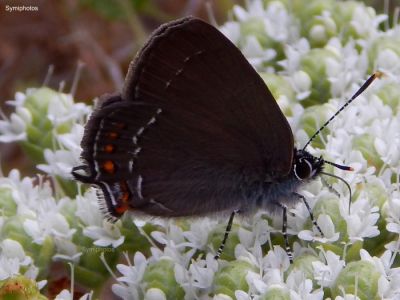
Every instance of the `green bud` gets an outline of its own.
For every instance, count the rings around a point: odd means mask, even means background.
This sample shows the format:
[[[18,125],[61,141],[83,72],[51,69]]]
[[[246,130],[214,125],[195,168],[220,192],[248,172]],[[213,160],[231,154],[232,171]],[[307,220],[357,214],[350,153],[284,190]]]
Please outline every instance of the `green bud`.
[[[254,36],[255,36],[260,44],[263,48],[272,48],[271,46],[272,42],[268,36],[266,31],[265,30],[265,26],[263,20],[260,18],[254,18],[242,23],[241,24],[241,37]],[[242,47],[243,45],[243,41],[242,41]]]
[[[391,107],[393,111],[398,111],[400,108],[400,102],[398,101],[400,98],[400,89],[398,84],[396,83],[390,83],[385,85],[377,92],[377,96],[381,99],[383,103]]]
[[[43,151],[45,148],[52,149],[57,146],[54,142],[56,135],[70,132],[72,126],[74,121],[72,116],[68,119],[68,113],[70,113],[73,108],[74,103],[71,95],[55,91],[45,87],[29,90],[22,108],[29,115],[30,122],[26,122],[26,129],[27,139],[22,144],[28,155],[37,163],[44,162]]]
[[[337,27],[335,21],[331,17],[327,16],[320,16],[318,17],[314,17],[314,21],[311,26],[309,32],[308,36],[312,47],[321,47],[325,46],[329,39],[337,35]]]
[[[3,218],[8,216],[10,217],[15,215],[16,213],[17,206],[12,195],[12,189],[8,187],[4,186],[0,188],[0,210],[2,214]]]
[[[287,96],[288,99],[293,99],[295,98],[295,94],[292,87],[291,86],[287,80],[282,76],[271,73],[261,72],[259,74],[266,84],[276,100],[277,99],[282,95]]]
[[[373,264],[367,261],[358,261],[349,263],[341,272],[338,277],[332,293],[334,297],[342,295],[341,287],[348,293],[355,294],[357,289],[357,296],[363,299],[374,299],[377,297],[378,287],[378,281],[381,275],[379,271],[375,267]]]
[[[27,300],[25,299],[34,300],[46,300],[47,298],[43,295],[41,295],[39,290],[35,281],[21,275],[15,277],[0,281],[0,299],[7,300]]]
[[[314,277],[313,274],[313,268],[312,263],[315,261],[319,261],[318,257],[312,255],[306,254],[296,257],[296,258],[293,263],[290,267],[293,270],[297,270],[295,269],[301,270],[304,274],[306,279],[311,279],[312,281]],[[271,299],[273,298],[268,298]]]
[[[340,232],[340,236],[342,240],[347,236],[347,224],[341,215],[340,212],[338,199],[332,195],[328,194],[318,201],[314,207],[314,213],[316,217],[320,214],[324,214],[329,215],[332,221],[335,226],[335,231]]]
[[[315,104],[321,104],[326,102],[330,99],[331,95],[330,90],[330,84],[327,77],[326,73],[326,69],[325,60],[328,58],[336,58],[335,54],[331,51],[327,49],[320,49],[316,48],[311,50],[305,55],[301,58],[301,69],[308,74],[311,79],[312,83],[311,94],[308,99],[302,101],[302,105],[306,107]]]
[[[371,145],[374,145],[374,138],[371,134],[366,133],[361,135],[353,137],[353,150],[359,150],[362,154],[365,159],[366,159],[369,166],[373,166],[377,169],[379,170],[382,166],[383,165],[383,161],[381,160],[380,155],[376,152],[375,147],[371,147]]]
[[[375,71],[374,68],[376,67],[375,62],[376,64],[377,59],[382,53],[386,51],[386,55],[387,55],[391,52],[393,53],[392,54],[388,56],[396,55],[400,58],[400,50],[398,46],[400,42],[400,37],[396,36],[383,36],[375,39],[369,49],[368,53],[370,72]],[[396,106],[398,105],[398,102],[395,102]]]
[[[303,128],[310,138],[323,124],[324,124],[333,113],[334,109],[333,111],[332,106],[328,104],[317,106],[313,106],[306,109],[301,117],[301,128]],[[329,128],[325,128],[313,141],[312,146],[324,149],[324,144],[322,143],[321,136],[325,139],[329,132]]]
[[[175,264],[173,260],[167,258],[163,258],[158,261],[152,264],[148,265],[143,276],[143,282],[146,283],[146,289],[149,290],[152,288],[160,289],[164,294],[168,296],[168,299],[184,299],[184,291],[176,281],[175,276],[174,268]]]
[[[2,227],[0,227],[0,240],[7,238],[12,239],[19,242],[26,252],[28,249],[32,249],[33,245],[31,237],[27,235],[22,225],[25,218],[17,215],[13,217],[6,218]]]
[[[266,293],[260,296],[259,300],[291,300],[290,295],[288,290],[281,287],[270,287]]]
[[[100,287],[109,276],[109,272],[100,258],[102,254],[108,265],[113,266],[117,264],[119,257],[120,253],[117,249],[110,247],[99,247],[92,244],[88,247],[81,247],[82,254],[79,261],[79,265],[75,265],[75,276],[78,282],[80,282],[91,288],[95,289]]]
[[[231,231],[225,245],[224,250],[221,256],[221,259],[227,260],[231,260],[235,259],[234,252],[236,245],[239,244],[238,233],[239,225],[233,223]],[[212,244],[215,250],[219,249],[220,245],[221,245],[222,239],[225,233],[226,228],[226,224],[219,224],[209,235],[209,244]]]
[[[220,269],[215,275],[214,282],[214,293],[216,294],[220,293],[228,295],[235,298],[234,291],[239,290],[248,291],[249,287],[246,280],[246,277],[249,271],[255,271],[255,268],[249,263],[245,261],[241,260],[236,260],[230,262],[225,266]]]

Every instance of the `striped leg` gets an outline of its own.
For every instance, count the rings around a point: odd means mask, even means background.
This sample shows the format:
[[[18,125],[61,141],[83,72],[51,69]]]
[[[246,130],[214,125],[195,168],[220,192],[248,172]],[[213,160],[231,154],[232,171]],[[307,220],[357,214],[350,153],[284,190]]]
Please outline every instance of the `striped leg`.
[[[232,227],[234,216],[240,211],[238,210],[234,210],[231,214],[226,228],[222,242],[218,250],[216,255],[215,255],[214,259],[217,260],[219,259],[223,251],[228,237]]]
[[[282,232],[284,239],[285,245],[285,249],[290,261],[290,264],[293,264],[293,256],[292,251],[289,244],[287,233],[287,206],[283,204],[279,203],[278,204],[282,209],[283,213]]]
[[[328,187],[328,189],[332,192],[337,196],[340,197],[340,196],[339,192],[335,189],[334,189],[332,185],[327,182],[324,178],[324,177],[321,176],[320,178],[321,178],[323,184]]]
[[[296,193],[293,193],[297,196],[303,201],[309,213],[310,217],[311,220],[313,224],[317,229],[320,233],[323,238],[324,236],[324,235],[321,229],[317,223],[314,217],[310,207],[304,196],[300,194]]]

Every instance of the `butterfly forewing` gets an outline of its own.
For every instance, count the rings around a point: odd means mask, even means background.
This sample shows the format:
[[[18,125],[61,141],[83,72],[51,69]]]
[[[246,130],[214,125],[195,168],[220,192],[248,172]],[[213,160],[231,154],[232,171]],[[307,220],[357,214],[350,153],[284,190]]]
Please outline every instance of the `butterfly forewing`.
[[[200,20],[191,17],[164,25],[156,31],[133,63],[129,72],[123,94],[123,98],[128,101],[150,103],[162,111],[157,117],[155,124],[141,137],[139,144],[143,147],[138,159],[136,172],[140,179],[142,196],[154,200],[147,208],[151,215],[161,211],[161,204],[174,213],[167,214],[184,215],[206,213],[230,208],[243,200],[242,186],[246,183],[250,185],[268,178],[268,174],[275,178],[286,175],[292,166],[293,138],[289,125],[263,81],[237,48],[215,28]],[[280,150],[272,145],[284,145]],[[132,187],[136,180],[132,178]]]
[[[138,55],[129,71],[124,89],[123,98],[129,101],[143,101],[163,105],[166,110],[180,112],[185,111],[189,114],[195,114],[195,118],[202,116],[206,119],[219,121],[221,127],[234,129],[236,133],[244,135],[262,147],[260,154],[266,163],[267,169],[277,175],[286,175],[292,166],[293,137],[289,124],[276,103],[272,95],[260,77],[236,47],[222,34],[214,27],[198,19],[189,17],[163,25],[153,34],[148,43]],[[284,145],[283,149],[275,149],[270,145],[276,145],[278,140],[280,145]],[[236,151],[233,149],[225,149],[225,151]],[[244,142],[238,139],[237,143]]]
[[[100,108],[102,119],[95,122],[109,131],[120,123],[125,124],[119,129],[121,138],[116,140],[117,146],[127,152],[113,158],[114,165],[124,169],[113,180],[102,174],[95,179],[109,182],[124,181],[129,188],[130,207],[152,215],[171,216],[197,215],[239,208],[249,189],[273,178],[285,177],[292,167],[293,149],[293,136],[289,125],[264,82],[235,46],[216,29],[203,21],[189,17],[163,25],[155,32],[136,58],[128,73],[120,104],[113,104]],[[93,147],[97,149],[104,140],[91,137]],[[110,109],[111,105],[116,105],[111,118],[105,109]]]

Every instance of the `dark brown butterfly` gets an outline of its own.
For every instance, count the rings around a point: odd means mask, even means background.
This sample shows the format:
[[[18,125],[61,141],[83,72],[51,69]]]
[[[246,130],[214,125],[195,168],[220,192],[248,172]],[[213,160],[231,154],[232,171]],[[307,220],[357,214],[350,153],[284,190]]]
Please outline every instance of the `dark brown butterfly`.
[[[130,66],[122,93],[103,96],[99,107],[95,110],[87,124],[82,142],[82,158],[84,164],[73,169],[72,173],[77,180],[96,185],[101,189],[103,210],[110,220],[115,220],[128,210],[155,216],[170,217],[207,215],[224,212],[232,213],[224,239],[225,243],[235,212],[250,213],[259,209],[283,213],[283,231],[288,249],[286,234],[286,208],[305,198],[297,193],[299,187],[321,173],[325,161],[321,158],[316,158],[304,150],[295,149],[291,128],[271,93],[261,78],[238,49],[217,29],[199,19],[188,17],[164,25],[156,30]],[[351,168],[335,165],[347,170]],[[217,255],[221,253],[223,244]]]

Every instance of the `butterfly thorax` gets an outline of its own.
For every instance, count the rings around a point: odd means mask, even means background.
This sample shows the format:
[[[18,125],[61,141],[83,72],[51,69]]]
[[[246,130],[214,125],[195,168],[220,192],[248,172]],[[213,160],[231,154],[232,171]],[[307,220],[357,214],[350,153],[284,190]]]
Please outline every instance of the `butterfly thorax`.
[[[261,183],[254,183],[251,187],[248,186],[247,194],[245,191],[245,200],[240,210],[246,212],[252,212],[261,209],[268,211],[270,213],[280,212],[282,204],[291,207],[292,207],[298,203],[300,199],[297,193],[299,192],[300,188],[312,180],[316,178],[323,169],[324,161],[322,158],[315,157],[305,150],[299,150],[295,149],[294,151],[293,162],[291,170],[285,177],[277,178],[273,181],[267,180]]]

